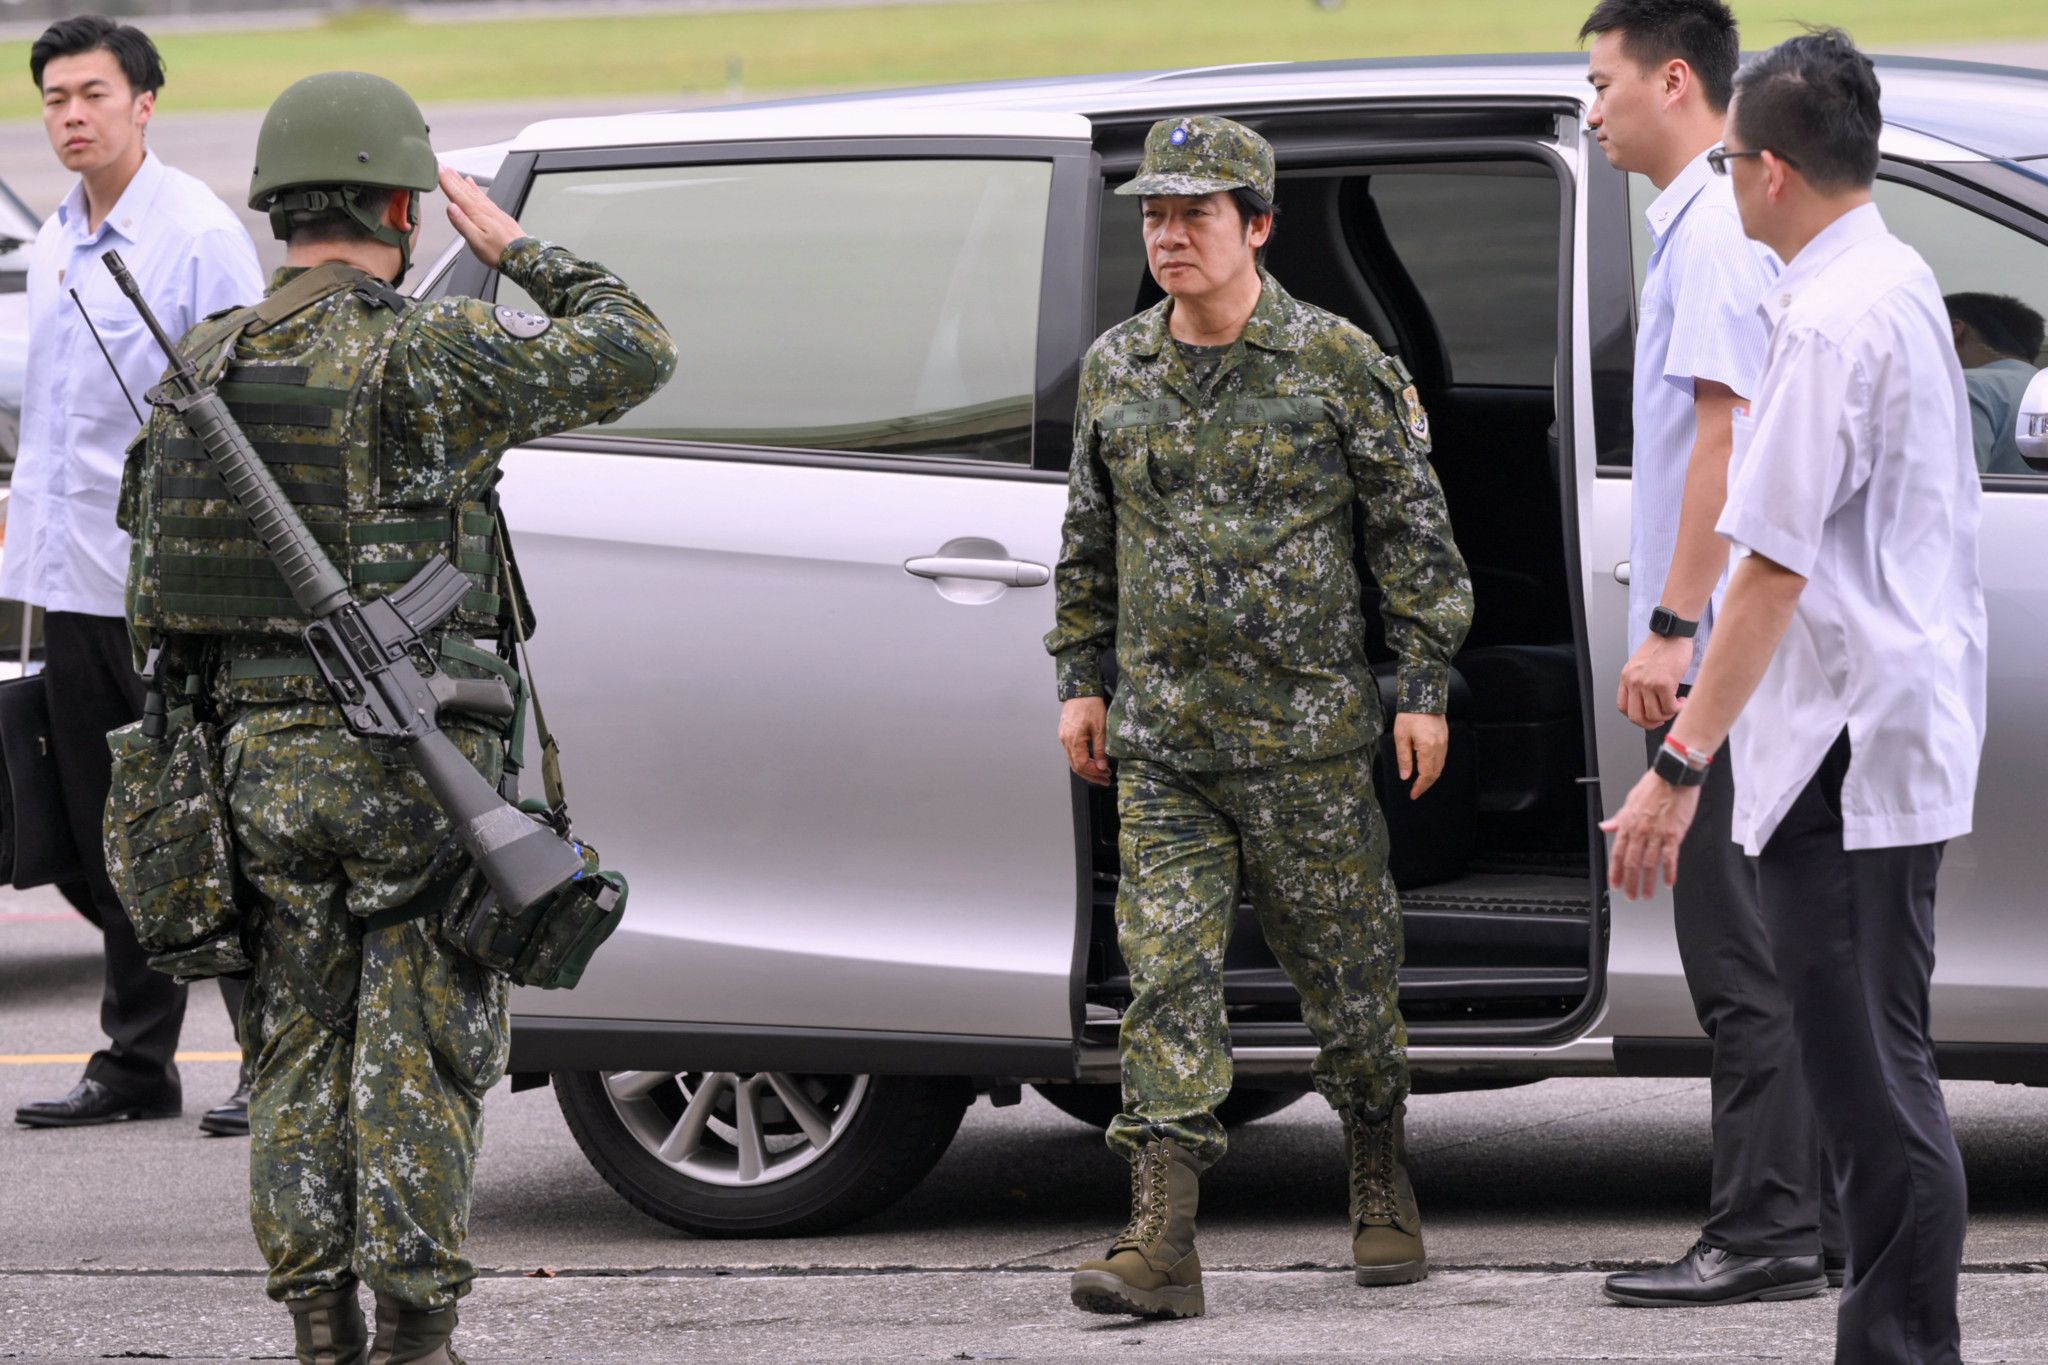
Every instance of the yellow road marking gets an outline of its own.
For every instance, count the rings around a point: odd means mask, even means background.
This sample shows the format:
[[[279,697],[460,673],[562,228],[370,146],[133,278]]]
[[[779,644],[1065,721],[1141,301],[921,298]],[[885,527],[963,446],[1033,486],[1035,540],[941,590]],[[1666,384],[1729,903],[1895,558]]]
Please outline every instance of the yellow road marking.
[[[0,1065],[82,1065],[90,1061],[92,1053],[47,1053],[43,1054],[0,1054]],[[175,1060],[182,1063],[211,1062],[240,1062],[242,1058],[240,1051],[192,1051],[177,1053]]]

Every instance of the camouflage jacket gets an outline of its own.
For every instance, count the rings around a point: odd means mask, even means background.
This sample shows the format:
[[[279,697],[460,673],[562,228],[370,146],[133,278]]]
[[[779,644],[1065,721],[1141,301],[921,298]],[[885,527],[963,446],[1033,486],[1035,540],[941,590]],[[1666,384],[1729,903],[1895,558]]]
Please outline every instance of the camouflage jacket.
[[[506,248],[500,269],[550,316],[546,320],[472,298],[452,297],[418,305],[382,343],[391,347],[384,364],[374,445],[377,500],[381,505],[418,508],[452,507],[483,496],[507,446],[617,417],[658,390],[675,371],[676,349],[660,321],[618,277],[560,247],[527,236]],[[328,693],[316,677],[297,676],[233,679],[234,660],[277,655],[277,639],[224,637],[214,689],[216,702],[327,701]],[[330,309],[352,305],[340,294],[237,343],[236,359],[247,364],[297,353],[319,334]],[[132,453],[120,520],[133,531],[138,446]],[[273,273],[272,294],[302,272],[288,268]]]
[[[1168,328],[1171,299],[1098,338],[1083,362],[1062,554],[1056,574],[1057,617],[1045,645],[1056,658],[1060,699],[1104,694],[1098,656],[1113,644],[1120,676],[1109,720],[1108,751],[1202,771],[1332,756],[1374,741],[1382,727],[1377,694],[1365,657],[1361,586],[1354,564],[1353,502],[1363,510],[1366,560],[1381,587],[1389,642],[1399,655],[1399,710],[1440,714],[1446,705],[1449,663],[1470,625],[1472,590],[1428,456],[1428,421],[1406,376],[1363,332],[1336,316],[1295,301],[1267,274],[1260,303],[1204,392],[1192,379]]]

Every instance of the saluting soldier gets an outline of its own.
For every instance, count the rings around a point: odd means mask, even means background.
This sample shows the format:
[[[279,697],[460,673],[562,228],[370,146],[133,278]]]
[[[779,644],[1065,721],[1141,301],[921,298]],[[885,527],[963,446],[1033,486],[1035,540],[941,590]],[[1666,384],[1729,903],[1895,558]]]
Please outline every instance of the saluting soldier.
[[[502,1077],[509,1046],[506,979],[462,956],[438,933],[448,891],[449,819],[402,755],[349,733],[298,636],[305,623],[279,573],[178,419],[159,410],[129,465],[122,524],[136,535],[128,602],[137,646],[162,645],[166,668],[198,674],[200,702],[222,729],[224,781],[240,872],[250,888],[254,971],[242,1024],[254,1068],[250,1206],[272,1296],[292,1310],[301,1365],[460,1364],[448,1341],[475,1269],[462,1253],[485,1093]],[[393,590],[438,553],[470,572],[475,586],[434,645],[456,676],[504,674],[507,664],[474,641],[501,636],[517,595],[489,491],[507,446],[614,416],[657,391],[676,366],[672,340],[645,305],[605,268],[529,236],[467,180],[439,169],[420,110],[398,85],[365,73],[325,73],[295,83],[270,108],[260,133],[250,199],[289,248],[263,302],[202,321],[180,345],[220,394],[360,597]],[[416,305],[397,292],[417,239],[421,197],[438,186],[450,196],[449,219],[474,253],[535,300],[545,316],[458,297]],[[504,770],[507,736],[478,719],[453,716],[443,728],[489,782]],[[358,1276],[375,1292],[374,1343],[358,1298]]]
[[[1080,777],[1117,788],[1122,872],[1116,923],[1134,994],[1121,1026],[1124,1102],[1107,1142],[1133,1164],[1133,1216],[1106,1254],[1074,1272],[1072,1301],[1087,1311],[1187,1317],[1205,1308],[1194,1238],[1199,1174],[1225,1154],[1226,1136],[1215,1114],[1233,1079],[1221,968],[1241,892],[1248,892],[1266,939],[1301,995],[1304,1019],[1322,1045],[1313,1080],[1345,1122],[1355,1277],[1363,1285],[1410,1283],[1427,1274],[1420,1219],[1404,1160],[1405,1034],[1397,1003],[1402,924],[1370,768],[1383,717],[1365,651],[1357,550],[1381,586],[1388,641],[1400,655],[1395,740],[1400,773],[1419,797],[1443,769],[1449,665],[1470,624],[1471,588],[1428,457],[1429,425],[1406,371],[1353,324],[1291,298],[1259,262],[1274,225],[1274,151],[1258,133],[1225,118],[1162,120],[1149,131],[1141,173],[1116,193],[1141,196],[1148,265],[1167,299],[1100,337],[1083,362],[1054,630],[1063,746]],[[1113,648],[1121,678],[1107,707],[1101,655]],[[1363,511],[1364,544],[1354,542],[1353,507]]]

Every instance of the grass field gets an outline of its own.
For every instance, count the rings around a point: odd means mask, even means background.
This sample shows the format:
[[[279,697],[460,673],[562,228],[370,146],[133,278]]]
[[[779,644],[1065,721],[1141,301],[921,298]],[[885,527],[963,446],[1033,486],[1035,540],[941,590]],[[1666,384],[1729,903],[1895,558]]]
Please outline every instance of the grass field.
[[[382,11],[358,11],[314,29],[165,35],[160,41],[170,75],[166,94],[181,109],[260,108],[290,81],[317,70],[348,68],[374,70],[403,84],[423,101],[495,101],[597,94],[718,95],[736,68],[748,95],[1265,60],[1569,48],[1591,0],[1443,0],[1399,5],[1348,0],[1329,10],[1305,0],[997,0],[993,3],[851,9],[427,24]],[[1795,30],[1794,20],[1843,23],[1868,47],[2048,37],[2048,4],[2040,0],[1735,0],[1748,47],[1762,47]],[[0,86],[0,119],[34,118],[38,103],[33,86],[19,77]],[[0,43],[0,69],[26,74],[27,43]]]

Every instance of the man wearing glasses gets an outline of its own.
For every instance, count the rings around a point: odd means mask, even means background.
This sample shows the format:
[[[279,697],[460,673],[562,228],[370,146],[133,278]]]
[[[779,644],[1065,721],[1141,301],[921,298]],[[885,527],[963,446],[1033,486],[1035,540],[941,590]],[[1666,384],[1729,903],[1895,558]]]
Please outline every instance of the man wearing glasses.
[[[1965,1179],[1938,1078],[1929,1020],[1936,882],[1946,841],[1969,832],[1985,726],[1987,623],[1977,552],[1981,501],[1966,390],[1940,288],[1923,259],[1889,232],[1870,194],[1879,161],[1879,85],[1871,63],[1836,30],[1793,38],[1748,65],[1739,79],[1723,158],[1745,228],[1788,264],[1763,298],[1771,342],[1752,411],[1739,416],[1721,533],[1741,555],[1696,689],[1647,773],[1612,822],[1611,883],[1632,898],[1693,872],[1686,837],[1703,783],[1730,728],[1738,767],[1734,833],[1757,859],[1759,891],[1778,977],[1793,1005],[1791,1026],[1839,1192],[1849,1267],[1837,1321],[1837,1365],[1959,1365],[1957,1289],[1966,1225]]]
[[[1580,33],[1594,38],[1587,74],[1597,93],[1587,124],[1614,166],[1647,177],[1661,192],[1646,214],[1653,245],[1642,292],[1636,340],[1629,638],[1639,646],[1621,673],[1616,706],[1647,732],[1651,753],[1662,743],[1704,656],[1729,555],[1715,530],[1726,488],[1733,411],[1756,392],[1768,335],[1756,307],[1777,268],[1776,258],[1744,235],[1729,182],[1715,173],[1740,50],[1736,23],[1722,0],[1603,0]],[[1671,898],[1677,943],[1698,1020],[1712,1042],[1713,1168],[1708,1217],[1694,1246],[1673,1265],[1609,1276],[1605,1294],[1631,1307],[1705,1306],[1812,1296],[1827,1285],[1822,1255],[1823,1185],[1811,1103],[1792,1041],[1789,1007],[1771,963],[1751,862],[1730,839],[1735,774],[1725,756],[1714,767],[1684,853],[1689,875]]]

